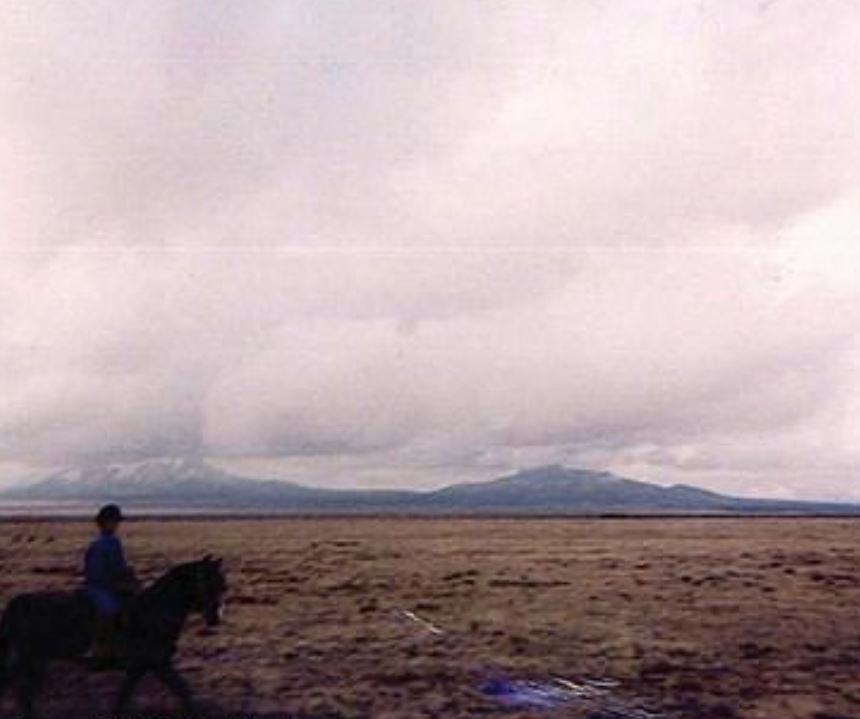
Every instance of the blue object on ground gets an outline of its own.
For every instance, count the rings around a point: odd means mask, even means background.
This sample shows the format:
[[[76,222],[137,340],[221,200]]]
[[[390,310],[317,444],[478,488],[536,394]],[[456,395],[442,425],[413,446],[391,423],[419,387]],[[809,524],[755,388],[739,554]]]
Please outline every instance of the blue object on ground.
[[[609,692],[609,688],[618,685],[614,680],[582,680],[577,682],[556,678],[540,681],[496,677],[486,681],[478,687],[483,694],[506,706],[513,707],[540,709],[552,709],[564,706],[568,706],[588,712],[587,716],[596,719],[658,719],[659,715],[629,704],[615,697]]]
[[[516,706],[551,707],[565,703],[568,699],[567,692],[561,688],[550,683],[497,678],[486,682],[481,689],[484,694],[495,698],[505,704]]]

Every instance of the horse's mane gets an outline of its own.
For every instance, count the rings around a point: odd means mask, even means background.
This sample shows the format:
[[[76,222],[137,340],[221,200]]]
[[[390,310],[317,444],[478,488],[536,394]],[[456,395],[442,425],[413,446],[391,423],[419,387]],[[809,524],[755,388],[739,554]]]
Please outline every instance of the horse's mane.
[[[184,580],[190,574],[191,570],[201,563],[199,560],[179,564],[172,567],[165,572],[155,580],[141,592],[141,595],[160,592],[167,586],[172,586],[178,580]]]

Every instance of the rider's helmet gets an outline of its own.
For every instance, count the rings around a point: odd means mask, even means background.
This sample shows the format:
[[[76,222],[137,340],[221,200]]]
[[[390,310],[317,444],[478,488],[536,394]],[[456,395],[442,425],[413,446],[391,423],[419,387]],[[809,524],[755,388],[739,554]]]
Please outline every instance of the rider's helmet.
[[[106,521],[114,521],[118,522],[123,520],[124,518],[118,505],[112,503],[102,506],[95,517],[95,522],[100,523]]]

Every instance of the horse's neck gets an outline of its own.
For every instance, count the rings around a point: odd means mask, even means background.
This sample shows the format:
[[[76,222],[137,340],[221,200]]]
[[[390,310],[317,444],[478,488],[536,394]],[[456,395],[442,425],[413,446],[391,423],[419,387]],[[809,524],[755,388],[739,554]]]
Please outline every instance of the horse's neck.
[[[173,620],[170,624],[175,624],[177,635],[191,611],[192,599],[191,594],[181,575],[174,570],[159,579],[140,594],[137,598],[141,605],[155,610],[163,616],[169,616]]]

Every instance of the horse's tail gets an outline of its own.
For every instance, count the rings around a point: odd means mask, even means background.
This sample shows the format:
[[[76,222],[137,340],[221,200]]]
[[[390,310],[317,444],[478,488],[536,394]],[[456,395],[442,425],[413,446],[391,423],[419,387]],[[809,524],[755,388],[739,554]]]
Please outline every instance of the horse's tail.
[[[8,671],[13,660],[13,631],[15,619],[15,615],[19,613],[16,610],[18,606],[14,598],[4,609],[0,618],[0,683]]]
[[[10,647],[10,626],[11,622],[10,617],[11,613],[9,610],[11,605],[7,605],[0,617],[0,673],[6,668]]]
[[[4,693],[12,674],[12,657],[11,624],[14,611],[10,611],[11,603],[4,608],[0,622],[0,697]]]

